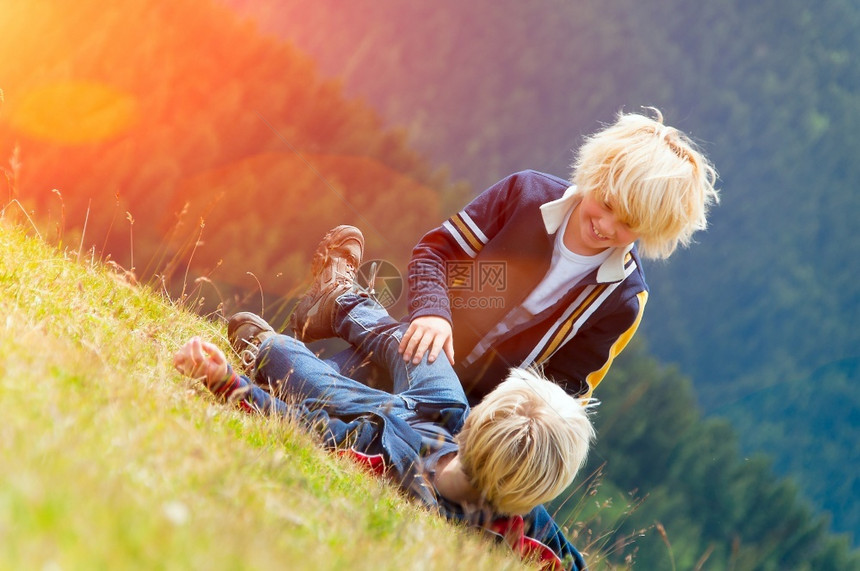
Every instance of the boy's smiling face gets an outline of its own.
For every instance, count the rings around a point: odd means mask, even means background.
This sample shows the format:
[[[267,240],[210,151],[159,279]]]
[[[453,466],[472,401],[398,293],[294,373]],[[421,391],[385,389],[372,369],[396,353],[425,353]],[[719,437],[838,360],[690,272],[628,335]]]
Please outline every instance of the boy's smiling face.
[[[611,247],[627,247],[640,237],[638,233],[632,231],[628,225],[620,220],[609,204],[605,203],[590,193],[586,193],[572,213],[565,232],[564,239],[565,246],[573,252],[582,255],[595,255]]]

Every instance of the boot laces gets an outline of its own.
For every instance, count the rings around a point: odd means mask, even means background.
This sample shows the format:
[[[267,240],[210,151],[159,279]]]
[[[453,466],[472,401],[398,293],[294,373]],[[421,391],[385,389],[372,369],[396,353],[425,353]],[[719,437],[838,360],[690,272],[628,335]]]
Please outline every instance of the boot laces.
[[[376,299],[376,294],[375,285],[379,268],[378,262],[374,261],[371,264],[366,287],[361,285],[358,281],[356,268],[351,264],[347,264],[348,273],[338,275],[343,281],[344,285],[349,286],[351,290],[362,295]]]
[[[258,345],[251,341],[244,341],[248,345],[241,351],[239,355],[242,366],[246,368],[250,368],[255,364],[259,349]]]

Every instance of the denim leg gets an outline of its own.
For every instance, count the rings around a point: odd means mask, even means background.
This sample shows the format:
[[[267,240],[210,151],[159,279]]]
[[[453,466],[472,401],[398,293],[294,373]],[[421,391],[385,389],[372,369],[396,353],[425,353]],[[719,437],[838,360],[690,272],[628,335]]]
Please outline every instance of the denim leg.
[[[417,365],[404,361],[397,349],[408,325],[392,319],[385,309],[373,299],[353,293],[348,293],[338,297],[334,321],[335,333],[368,355],[372,361],[388,370],[394,382],[394,393],[419,403],[460,407],[465,411],[468,407],[468,401],[453,368],[444,356],[431,364],[427,362],[427,356]]]
[[[391,384],[388,380],[388,373],[375,364],[363,350],[351,346],[322,360],[340,374],[367,385],[391,392]]]
[[[358,406],[367,411],[372,411],[380,407],[404,408],[404,400],[392,394],[372,388],[342,375],[330,365],[320,359],[301,342],[292,337],[284,335],[277,335],[268,339],[261,345],[256,364],[255,383],[278,387],[278,394],[301,400],[308,399],[317,399],[330,403],[336,408],[339,403],[348,404],[354,408]]]

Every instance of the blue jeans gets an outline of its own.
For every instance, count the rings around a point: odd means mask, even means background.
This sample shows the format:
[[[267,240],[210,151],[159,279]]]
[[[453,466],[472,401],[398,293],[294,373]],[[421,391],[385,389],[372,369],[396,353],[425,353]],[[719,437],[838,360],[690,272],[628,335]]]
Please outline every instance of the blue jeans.
[[[459,427],[468,412],[468,402],[457,376],[447,359],[438,359],[432,364],[428,363],[426,357],[417,365],[404,361],[397,349],[407,326],[391,318],[385,309],[373,299],[353,293],[345,293],[336,300],[337,307],[333,323],[335,333],[358,349],[355,353],[366,355],[367,359],[390,372],[393,383],[393,392],[388,392],[373,388],[346,376],[330,362],[323,361],[301,342],[289,336],[277,335],[266,340],[261,346],[256,365],[255,382],[260,385],[278,386],[280,392],[301,399],[312,398],[330,402],[348,402],[370,411],[379,408],[385,408],[406,420],[417,418],[427,419],[437,412],[445,411],[442,423],[453,431]]]

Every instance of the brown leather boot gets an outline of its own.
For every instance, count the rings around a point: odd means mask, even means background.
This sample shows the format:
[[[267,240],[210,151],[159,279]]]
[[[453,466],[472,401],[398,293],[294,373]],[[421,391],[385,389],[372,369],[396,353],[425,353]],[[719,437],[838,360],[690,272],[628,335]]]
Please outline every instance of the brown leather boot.
[[[364,237],[359,229],[349,225],[341,225],[328,232],[318,246],[312,261],[312,269],[313,283],[305,295],[299,300],[291,317],[291,327],[297,339],[308,342],[334,336],[333,321],[336,300],[341,294],[354,289],[357,270],[362,260],[364,245]]]
[[[240,357],[243,370],[248,371],[253,367],[262,342],[276,333],[273,329],[264,319],[253,313],[247,312],[239,312],[230,317],[228,324],[228,339],[232,347]]]

